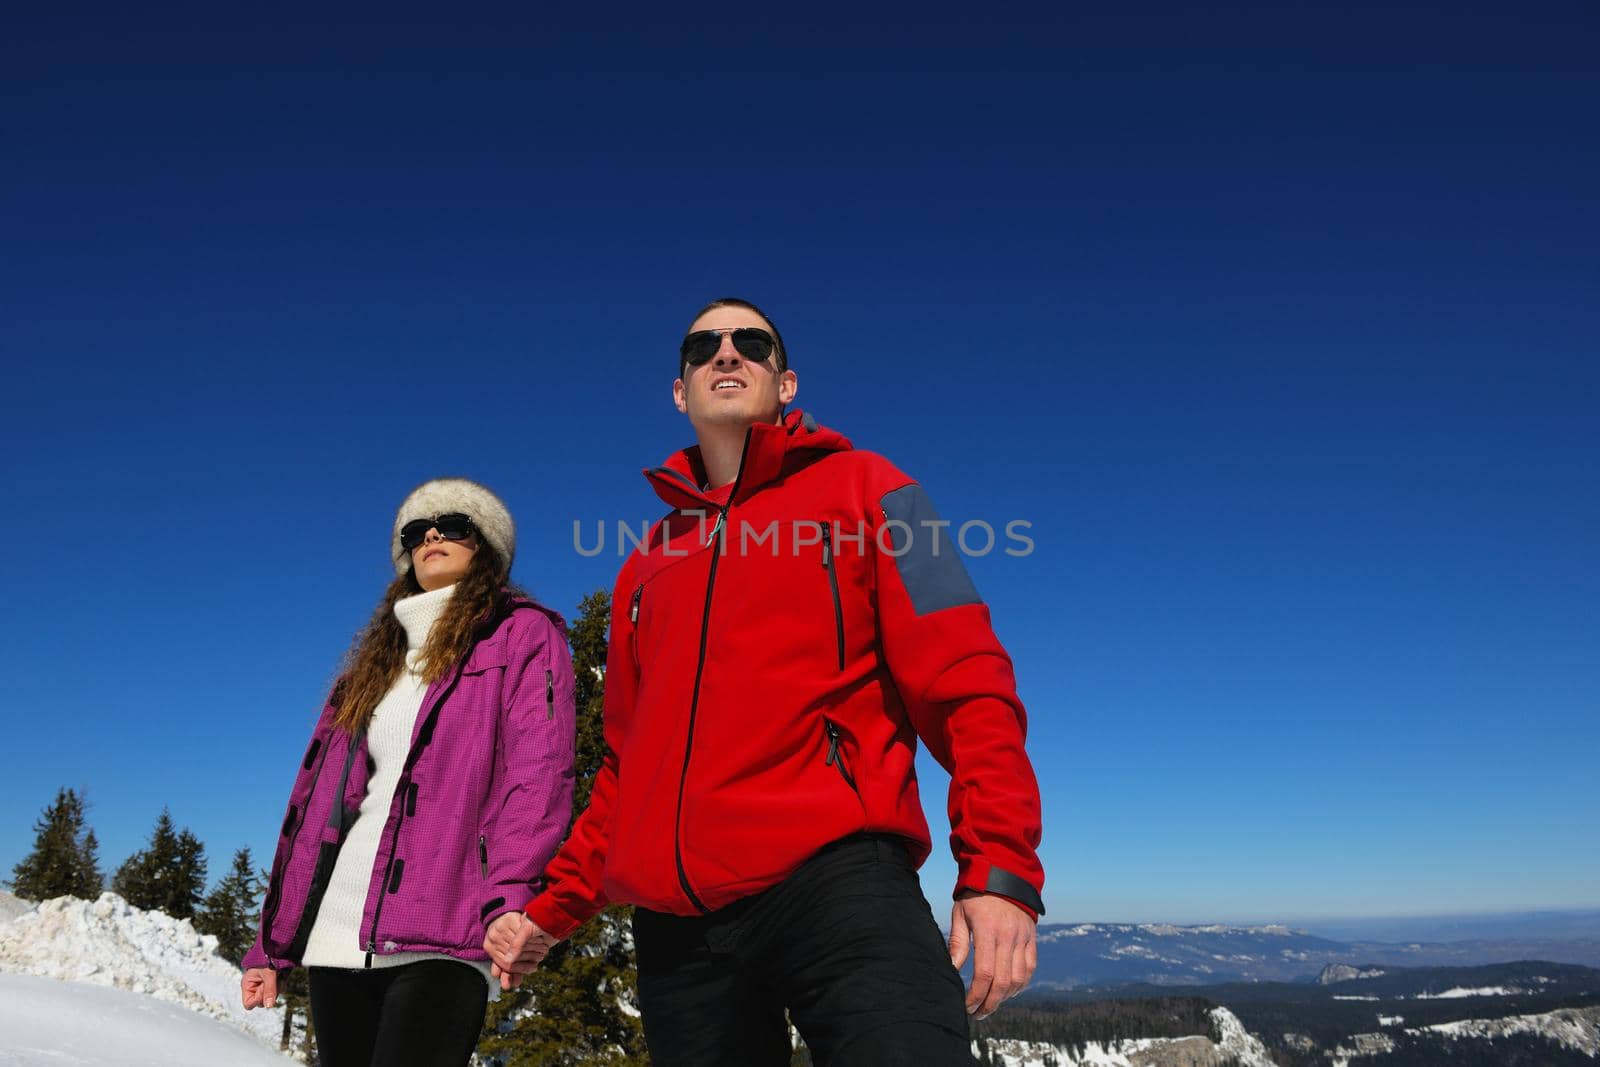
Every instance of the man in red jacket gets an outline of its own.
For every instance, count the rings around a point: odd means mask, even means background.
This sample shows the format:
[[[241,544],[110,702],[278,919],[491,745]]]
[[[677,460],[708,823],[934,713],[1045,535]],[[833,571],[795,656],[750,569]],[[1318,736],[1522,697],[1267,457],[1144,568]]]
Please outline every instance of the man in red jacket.
[[[551,947],[611,902],[632,903],[645,1037],[657,1066],[788,1064],[787,1011],[819,1064],[971,1064],[965,1015],[985,1016],[1028,983],[1036,963],[1035,921],[1042,911],[1039,789],[1024,749],[1025,719],[1010,664],[952,542],[922,488],[882,457],[859,449],[798,410],[783,414],[798,389],[776,326],[751,303],[727,298],[702,310],[682,343],[673,400],[693,425],[698,443],[644,473],[671,510],[623,565],[612,601],[604,708],[606,752],[591,798],[515,933],[502,926],[484,943],[508,986],[532,969]],[[958,875],[948,944],[943,942],[914,872],[931,850],[913,767],[918,737],[952,775],[948,807]],[[971,953],[975,976],[964,996],[958,969]]]

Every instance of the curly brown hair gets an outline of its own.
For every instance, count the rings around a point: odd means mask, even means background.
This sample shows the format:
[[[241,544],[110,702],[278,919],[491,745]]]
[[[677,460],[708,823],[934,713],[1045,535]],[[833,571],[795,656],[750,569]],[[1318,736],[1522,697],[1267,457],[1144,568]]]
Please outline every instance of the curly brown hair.
[[[406,669],[407,634],[393,611],[397,601],[423,592],[412,570],[390,583],[366,627],[358,634],[345,658],[332,698],[337,710],[334,723],[352,734],[366,727],[377,706]],[[421,650],[419,664],[422,680],[431,685],[467,656],[480,630],[501,618],[511,600],[527,594],[508,581],[508,570],[498,553],[480,537],[478,548]]]

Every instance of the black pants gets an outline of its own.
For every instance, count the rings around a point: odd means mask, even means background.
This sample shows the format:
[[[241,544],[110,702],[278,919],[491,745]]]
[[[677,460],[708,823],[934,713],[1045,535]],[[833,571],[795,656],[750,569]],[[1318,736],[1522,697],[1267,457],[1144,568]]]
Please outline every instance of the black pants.
[[[310,1006],[321,1063],[329,1067],[461,1067],[469,1061],[483,1026],[488,990],[486,980],[478,969],[452,960],[438,959],[373,970],[309,967]]]
[[[829,845],[778,886],[705,917],[679,917],[636,909],[634,931],[644,1029],[654,1067],[786,1067],[791,1057],[785,1011],[802,1035],[818,1067],[968,1067],[972,1064],[962,983],[924,897],[902,840],[891,835],[859,834]]]

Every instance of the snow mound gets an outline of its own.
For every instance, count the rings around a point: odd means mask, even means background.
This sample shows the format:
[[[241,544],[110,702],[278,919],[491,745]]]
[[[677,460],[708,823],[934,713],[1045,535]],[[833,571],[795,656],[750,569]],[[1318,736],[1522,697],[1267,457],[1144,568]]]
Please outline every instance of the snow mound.
[[[8,922],[32,909],[32,904],[6,891],[0,890],[0,923]]]
[[[5,889],[0,889],[0,923],[8,923],[15,918],[34,909],[34,904],[10,893],[6,893]]]
[[[229,1023],[255,1037],[258,1043],[276,1050],[282,1026],[282,1008],[244,1011],[239,1000],[240,969],[216,955],[216,937],[198,934],[189,921],[135,908],[113,893],[104,893],[94,902],[67,897],[49,899],[0,926],[0,971],[116,988],[147,995]]]
[[[261,1046],[254,1038],[225,1023],[127,991],[24,975],[0,973],[0,1064],[107,1067],[288,1067],[295,1062]]]

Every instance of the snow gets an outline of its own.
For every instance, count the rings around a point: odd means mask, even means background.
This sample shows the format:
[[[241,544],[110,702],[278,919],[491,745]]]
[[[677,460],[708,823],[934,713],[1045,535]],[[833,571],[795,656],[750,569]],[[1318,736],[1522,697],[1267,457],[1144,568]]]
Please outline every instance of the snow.
[[[1005,1039],[990,1039],[988,1045],[993,1061],[1002,1067],[1042,1067],[1048,1054],[1053,1054],[1062,1067],[1132,1067],[1131,1061],[1126,1056],[1093,1042],[1087,1043],[1082,1058],[1074,1058],[1068,1050],[1045,1043]],[[973,1051],[977,1055],[977,1046],[974,1042]]]
[[[1150,959],[1160,959],[1159,954],[1140,944],[1118,946],[1111,951],[1114,956],[1130,955]]]
[[[125,990],[208,1016],[250,1036],[245,1038],[260,1047],[276,1050],[282,1026],[282,1009],[257,1009],[246,1013],[239,1002],[240,970],[215,954],[216,938],[196,933],[191,924],[155,911],[147,912],[131,906],[118,896],[107,892],[93,902],[66,897],[46,901],[0,926],[0,972]]]
[[[1386,972],[1380,968],[1360,969],[1347,964],[1328,964],[1317,978],[1317,983],[1327,985],[1350,980],[1377,977],[1383,976]]]
[[[294,1063],[234,1026],[156,998],[117,988],[10,973],[0,973],[0,1065],[22,1067],[68,1065],[83,1067],[207,1067],[223,1063],[232,1067],[287,1067]]]
[[[1600,1055],[1600,1006],[1575,1009],[1561,1009],[1545,1014],[1512,1016],[1496,1019],[1465,1020],[1428,1026],[1423,1030],[1457,1037],[1494,1038],[1520,1033],[1530,1033],[1543,1036],[1565,1047],[1592,1057]]]
[[[1184,929],[1175,925],[1166,923],[1156,923],[1154,924],[1145,924],[1142,929],[1156,936],[1175,936],[1184,934]]]
[[[1387,1016],[1380,1014],[1377,1017],[1379,1026],[1399,1026],[1404,1024],[1404,1017],[1399,1015],[1391,1016]]]
[[[1125,924],[1082,923],[1069,926],[1053,926],[1040,931],[1038,937],[1041,944],[1066,938],[1082,937],[1094,934],[1109,937],[1113,935],[1129,935],[1140,933],[1158,937],[1180,937],[1188,935],[1209,934],[1268,936],[1289,936],[1304,935],[1305,931],[1279,924],[1239,927],[1216,924],[1193,926],[1181,926],[1169,923]]]
[[[1527,991],[1517,987],[1494,986],[1470,988],[1455,987],[1440,993],[1421,993],[1416,995],[1415,999],[1455,999],[1482,996],[1502,996],[1523,994]]]
[[[1246,1031],[1238,1019],[1225,1008],[1215,1008],[1211,1013],[1223,1040],[1219,1045],[1202,1036],[1175,1038],[1146,1038],[1113,1042],[1110,1046],[1088,1041],[1081,1056],[1074,1056],[1070,1049],[1045,1043],[1006,1039],[989,1039],[988,1048],[995,1062],[1006,1067],[1042,1067],[1048,1054],[1062,1067],[1133,1067],[1160,1062],[1211,1063],[1215,1054],[1235,1058],[1240,1067],[1275,1067],[1265,1046]]]
[[[1469,1038],[1490,1040],[1515,1034],[1531,1034],[1543,1037],[1589,1057],[1600,1057],[1600,1005],[1575,1009],[1560,1009],[1546,1014],[1513,1016],[1493,1019],[1473,1019],[1405,1029],[1405,1034],[1416,1035],[1438,1034],[1446,1039]],[[1387,1034],[1358,1034],[1349,1039],[1354,1047],[1339,1046],[1332,1052],[1332,1067],[1350,1067],[1350,1059],[1393,1051],[1393,1040]]]
[[[21,899],[6,891],[0,891],[0,923],[7,922],[30,910],[33,905],[29,902]]]
[[[1216,1007],[1210,1013],[1222,1038],[1219,1048],[1226,1055],[1234,1058],[1241,1067],[1274,1067],[1274,1061],[1264,1045],[1247,1031],[1240,1020],[1224,1007]]]
[[[1333,995],[1331,999],[1342,1001],[1378,1001],[1380,998],[1374,995]]]
[[[1353,1047],[1347,1047],[1342,1044],[1338,1045],[1329,1055],[1332,1061],[1331,1067],[1350,1067],[1350,1060],[1354,1058],[1382,1055],[1393,1051],[1395,1046],[1392,1038],[1385,1034],[1358,1034],[1350,1038]]]

